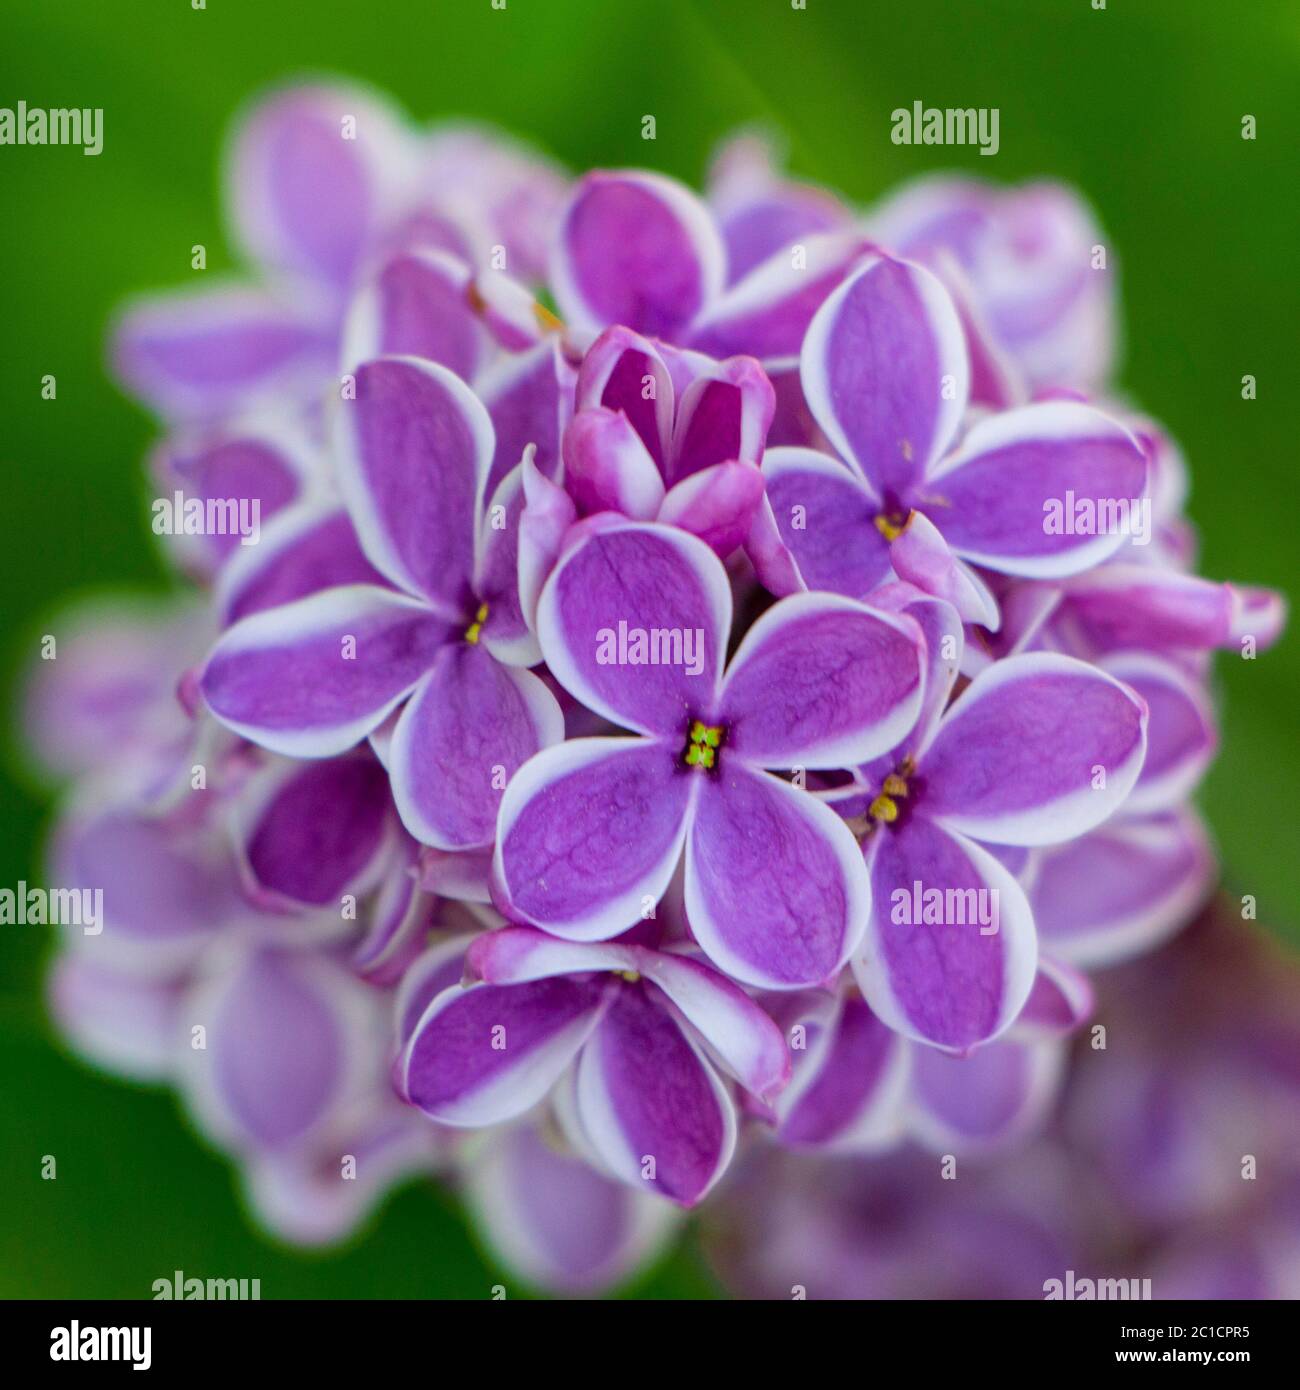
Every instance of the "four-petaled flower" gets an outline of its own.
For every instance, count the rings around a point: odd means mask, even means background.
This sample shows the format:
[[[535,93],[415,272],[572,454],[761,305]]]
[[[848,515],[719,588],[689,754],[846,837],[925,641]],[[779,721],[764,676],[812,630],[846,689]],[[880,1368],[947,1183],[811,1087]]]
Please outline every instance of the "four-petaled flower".
[[[604,514],[577,525],[540,596],[536,627],[550,673],[582,704],[639,737],[574,739],[538,754],[514,776],[502,802],[494,865],[497,899],[505,915],[575,941],[614,938],[648,914],[666,891],[685,850],[685,906],[691,929],[708,958],[734,978],[758,987],[789,988],[823,982],[844,963],[862,935],[870,905],[855,842],[842,821],[808,792],[763,769],[842,769],[893,747],[916,719],[922,692],[922,640],[913,622],[832,594],[794,595],[775,605],[752,626],[722,675],[733,600],[722,563],[703,542],[679,530]],[[703,645],[697,675],[681,662],[605,664],[606,640],[622,624],[668,653],[690,633]]]
[[[1056,578],[1080,573],[1112,555],[1127,539],[1120,526],[1096,524],[1082,533],[1047,524],[1051,506],[1072,506],[1097,518],[1124,517],[1146,494],[1147,464],[1142,448],[1126,428],[1100,411],[1073,400],[1046,401],[1002,412],[972,423],[956,452],[950,452],[967,410],[971,386],[970,360],[959,315],[940,281],[920,266],[882,256],[868,259],[819,309],[803,342],[799,374],[809,409],[839,457],[806,447],[769,448],[762,466],[776,529],[788,553],[780,564],[761,546],[753,553],[764,579],[781,591],[804,587],[864,597],[894,574],[954,603],[963,619],[996,629],[1000,616],[996,601],[972,565],[1026,578]]]
[[[539,660],[517,599],[517,531],[523,496],[517,467],[501,482],[486,509],[483,496],[494,449],[493,427],[482,404],[452,372],[429,362],[392,356],[364,364],[356,370],[357,400],[340,405],[334,444],[340,486],[365,555],[394,588],[358,584],[332,588],[243,619],[224,633],[208,660],[201,687],[210,709],[227,726],[264,747],[297,757],[329,757],[372,735],[390,774],[397,809],[412,836],[439,849],[462,850],[490,845],[504,782],[534,753],[564,736],[560,708],[540,678],[524,668]]]
[[[529,928],[514,927],[482,934],[468,946],[467,974],[482,981],[465,988],[454,982],[434,997],[413,1026],[398,1065],[398,1082],[405,1096],[442,1124],[468,1128],[494,1124],[526,1112],[550,1091],[572,1064],[566,1111],[575,1146],[616,1177],[688,1205],[702,1198],[728,1164],[736,1142],[737,1110],[719,1068],[760,1101],[771,1101],[790,1078],[790,1058],[783,1035],[761,1007],[717,971],[687,955],[628,942],[580,943],[563,941]]]

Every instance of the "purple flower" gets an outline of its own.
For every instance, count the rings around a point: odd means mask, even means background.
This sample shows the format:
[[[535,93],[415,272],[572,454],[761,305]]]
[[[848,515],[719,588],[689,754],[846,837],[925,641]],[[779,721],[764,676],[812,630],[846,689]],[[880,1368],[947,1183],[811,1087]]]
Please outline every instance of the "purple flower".
[[[1217,750],[1218,738],[1212,709],[1202,683],[1168,660],[1143,652],[1126,652],[1109,657],[1101,667],[1124,682],[1142,698],[1148,709],[1147,753],[1140,776],[1119,813],[1106,824],[1075,840],[1033,851],[1023,874],[1043,945],[1064,960],[1087,968],[1106,966],[1150,950],[1189,921],[1210,890],[1216,868],[1214,854],[1202,822],[1188,800]]]
[[[299,757],[327,757],[343,751],[397,717],[377,738],[404,825],[417,839],[443,849],[466,849],[491,843],[501,787],[530,754],[562,737],[562,716],[540,679],[522,668],[538,659],[519,607],[515,539],[522,496],[518,471],[503,480],[485,509],[484,490],[494,451],[492,423],[474,394],[447,369],[413,359],[385,358],[357,369],[357,399],[340,407],[336,444],[340,484],[365,555],[395,588],[358,584],[331,589],[242,619],[216,644],[202,677],[202,692],[215,716],[235,731],[271,750]]]
[[[1090,407],[1071,401],[1048,401],[976,420],[955,452],[951,451],[969,396],[970,368],[962,327],[951,300],[935,277],[917,265],[878,256],[861,267],[820,307],[803,342],[800,373],[806,402],[840,458],[810,449],[768,449],[763,466],[774,523],[789,557],[783,574],[764,550],[753,551],[761,578],[782,590],[806,586],[863,598],[894,573],[952,602],[963,618],[996,629],[999,619],[996,601],[970,565],[1027,577],[1075,575],[1113,554],[1126,539],[1120,529],[1058,530],[1048,525],[1049,504],[1084,504],[1101,516],[1121,500],[1136,505],[1146,492],[1146,464],[1140,445],[1123,426]]]
[[[414,1019],[398,1065],[399,1086],[407,1098],[437,1122],[458,1127],[481,1127],[520,1116],[544,1097],[566,1072],[571,1138],[609,1175],[687,1206],[699,1200],[725,1170],[735,1146],[737,1119],[730,1091],[717,1068],[761,1099],[772,1097],[789,1078],[789,1056],[780,1033],[761,1008],[715,970],[685,956],[633,944],[563,942],[528,928],[507,928],[480,936],[468,947],[467,966],[483,983],[442,988],[417,1016],[415,1007],[432,993],[436,977],[405,1002],[405,1018]]]
[[[619,1284],[654,1260],[681,1225],[681,1213],[675,1205],[607,1177],[568,1145],[556,1125],[543,1115],[538,1121],[502,1126],[485,1136],[460,1167],[465,1196],[479,1233],[511,1272],[535,1288],[570,1295],[592,1295]]]
[[[358,899],[372,891],[385,873],[392,871],[399,832],[385,769],[367,748],[337,757],[308,761],[269,758],[230,798],[229,816],[246,897],[269,911],[293,911],[301,907],[340,908],[346,896]]]
[[[631,927],[663,896],[685,851],[685,901],[691,930],[712,961],[739,981],[775,989],[818,984],[839,970],[861,935],[868,906],[856,845],[843,824],[812,795],[762,769],[843,767],[891,747],[916,718],[921,695],[920,637],[910,621],[831,595],[798,595],[779,603],[753,624],[723,675],[723,655],[731,628],[732,600],[723,566],[704,543],[678,530],[604,515],[577,526],[540,596],[536,630],[551,673],[580,702],[638,737],[576,739],[544,751],[519,770],[502,801],[494,868],[498,903],[505,915],[573,940],[610,939]]]
[[[1116,560],[1069,579],[1062,586],[1061,601],[1054,623],[1073,644],[1094,654],[1134,647],[1158,650],[1239,648],[1249,639],[1259,651],[1275,643],[1286,623],[1286,599],[1276,591],[1215,582],[1181,571],[1153,565]]]
[[[773,1130],[781,1143],[794,1148],[847,1152],[879,1152],[911,1138],[940,1153],[977,1154],[1008,1147],[1038,1129],[1058,1091],[1065,1061],[1062,1037],[1086,1019],[1092,1007],[1092,993],[1084,977],[1045,962],[1033,993],[1010,1032],[963,1057],[908,1040],[882,1023],[856,991],[798,996],[779,1014],[789,1037],[796,1037],[793,1080],[772,1105]]]
[[[758,466],[775,408],[773,387],[756,359],[738,356],[719,363],[694,353],[683,353],[618,326],[603,333],[586,354],[577,378],[576,411],[563,436],[564,485],[582,516],[610,510],[637,520],[660,520],[696,534],[724,558],[746,539],[764,491]]]
[[[727,252],[721,234],[708,208],[685,186],[661,175],[640,171],[596,172],[579,179],[563,213],[550,267],[550,283],[563,319],[575,335],[594,335],[614,325],[722,359],[745,353],[766,362],[795,356],[814,311],[869,245],[852,229],[808,235],[797,258],[780,249],[725,289]]]
[[[498,243],[525,276],[535,269],[558,206],[560,183],[554,171],[474,134],[475,156],[467,133],[447,132],[423,144],[401,114],[370,92],[347,86],[288,87],[257,104],[234,131],[225,178],[233,237],[257,275],[255,281],[142,300],[125,312],[115,331],[114,367],[125,384],[168,419],[219,419],[237,410],[311,401],[338,367],[338,347],[347,300],[374,263],[396,252],[421,250],[445,254],[464,266],[486,268]],[[469,157],[477,172],[472,194],[463,177],[449,196],[448,173],[464,168]],[[464,332],[461,312],[443,333]]]
[[[867,224],[870,233],[900,255],[928,264],[950,283],[964,286],[983,329],[1033,388],[1068,387],[1090,391],[1103,384],[1111,369],[1115,350],[1114,267],[1105,258],[1112,253],[1091,211],[1071,189],[1045,182],[1007,190],[971,179],[942,176],[921,178],[904,187],[871,212]]]
[[[773,146],[760,132],[747,131],[730,139],[718,152],[709,170],[708,199],[726,246],[727,284],[732,284],[779,252],[788,252],[815,234],[848,229],[853,213],[832,194],[813,185],[794,183],[777,174]]]
[[[1045,845],[1069,840],[1101,824],[1121,806],[1137,781],[1147,749],[1147,709],[1141,697],[1115,677],[1072,658],[1043,652],[1005,658],[979,674],[945,710],[961,659],[961,628],[950,605],[902,589],[887,597],[923,627],[929,661],[921,717],[890,753],[856,772],[856,786],[829,794],[844,814],[856,816],[872,887],[869,926],[852,968],[875,1015],[908,1037],[961,1053],[1004,1032],[1023,1008],[1035,980],[1037,941],[1031,907],[1001,848]],[[968,903],[996,905],[996,913],[976,916]],[[917,910],[929,893],[943,911]],[[965,916],[946,906],[960,902]]]

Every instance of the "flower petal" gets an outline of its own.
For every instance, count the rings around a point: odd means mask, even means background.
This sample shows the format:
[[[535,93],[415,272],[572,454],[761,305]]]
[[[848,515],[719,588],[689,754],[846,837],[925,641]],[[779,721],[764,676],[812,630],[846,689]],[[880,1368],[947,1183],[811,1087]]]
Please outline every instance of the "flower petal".
[[[406,971],[395,993],[393,1018],[397,1048],[404,1048],[432,1003],[444,993],[462,986],[467,947],[477,938],[473,932],[456,932],[450,935],[440,934],[440,939],[419,954]]]
[[[657,344],[618,324],[602,333],[585,353],[577,378],[575,400],[578,413],[597,406],[625,415],[660,472],[665,470],[668,463],[676,401],[674,377]]]
[[[1013,876],[991,855],[965,837],[951,833],[916,813],[906,823],[874,832],[866,847],[872,894],[870,923],[863,948],[852,966],[867,1003],[884,1022],[906,1036],[950,1051],[965,1052],[1005,1031],[1020,1012],[1033,984],[1037,955],[1033,918],[1025,895]]]
[[[900,578],[950,603],[965,621],[997,631],[1001,621],[997,603],[987,586],[970,567],[954,555],[944,536],[924,514],[912,511],[902,531],[889,546],[889,561]]]
[[[606,981],[564,977],[511,986],[476,985],[465,988],[454,984],[430,1003],[406,1045],[398,1065],[400,1088],[406,1098],[437,1122],[462,1128],[495,1124],[526,1112],[550,1090],[602,1017],[609,987]]]
[[[391,1096],[381,1095],[358,1103],[312,1142],[281,1152],[251,1155],[242,1172],[244,1192],[254,1217],[274,1236],[293,1245],[318,1248],[339,1243],[354,1233],[390,1189],[417,1175],[426,1177],[440,1167],[448,1140],[416,1113]],[[353,1157],[352,1177],[341,1180],[341,1155]]]
[[[858,232],[848,231],[809,235],[796,246],[778,249],[706,307],[690,335],[690,346],[717,359],[745,353],[767,362],[797,357],[806,332],[818,308],[871,246]]]
[[[1061,1045],[1050,1042],[1028,1043],[1004,1038],[960,1058],[926,1046],[914,1050],[912,1084],[915,1107],[911,1128],[924,1143],[940,1152],[978,1152],[1003,1144],[1033,1131],[1041,1123],[1050,1104],[1056,1099],[1065,1059]]]
[[[562,434],[572,411],[575,371],[565,358],[556,334],[550,334],[536,347],[518,354],[504,354],[498,364],[476,381],[475,388],[491,417],[496,443],[487,485],[489,494],[520,461],[528,445],[534,446],[534,464],[546,478],[553,478],[560,464]]]
[[[313,446],[290,429],[248,427],[206,432],[193,439],[170,442],[155,454],[155,469],[161,485],[182,495],[184,501],[174,507],[172,542],[186,559],[196,560],[199,573],[205,573],[228,556],[259,546],[263,525],[309,490],[324,467]],[[223,529],[215,530],[207,523],[201,536],[182,535],[185,511],[196,501],[216,511]]]
[[[362,362],[385,355],[409,355],[442,364],[464,380],[470,380],[487,351],[486,331],[470,303],[471,270],[461,261],[446,253],[426,251],[396,255],[387,261],[352,299],[344,329],[342,355],[343,369],[348,372]]]
[[[1080,968],[1111,965],[1149,950],[1189,922],[1212,888],[1217,866],[1206,832],[1194,811],[1140,819],[1123,818],[1068,843],[1043,850],[1036,857],[1030,894],[1041,939],[1051,953]]]
[[[801,380],[813,416],[841,455],[861,470],[878,494],[904,495],[941,455],[956,432],[969,395],[969,367],[961,322],[944,287],[929,271],[911,263],[879,257],[870,259],[828,298],[811,323],[801,351]]]
[[[307,501],[281,512],[264,528],[258,546],[238,549],[221,569],[214,593],[222,623],[228,625],[252,614],[280,606],[321,591],[349,585],[386,586],[385,578],[372,566],[360,548],[350,516],[336,504]]]
[[[763,1009],[717,971],[687,956],[619,942],[583,943],[561,940],[531,928],[509,928],[484,934],[470,947],[468,967],[490,983],[512,983],[589,970],[634,972],[655,985],[705,1041],[730,1074],[758,1098],[777,1093],[789,1078],[789,1053],[781,1033]]]
[[[205,1131],[228,1145],[265,1151],[287,1148],[318,1131],[357,1088],[359,1077],[368,1077],[378,1049],[365,1044],[364,1031],[372,1001],[339,964],[303,953],[256,949],[197,988],[182,1008],[188,1027],[204,1027],[206,1047],[182,1049],[187,1067],[186,1092],[191,1108]]]
[[[664,483],[656,464],[626,415],[600,406],[579,410],[567,428],[563,439],[564,484],[583,516],[611,510],[636,520],[654,520],[664,497]]]
[[[961,666],[964,643],[964,630],[956,609],[948,602],[903,582],[884,586],[872,596],[872,606],[910,618],[920,629],[925,642],[922,704],[915,725],[908,731],[899,757],[910,753],[914,761],[928,745],[947,705]]]
[[[824,999],[818,1016],[802,1019],[807,1033],[807,1049],[795,1051],[796,1067],[793,1083],[777,1101],[777,1137],[789,1147],[827,1149],[839,1152],[863,1152],[885,1147],[901,1137],[910,1053],[904,1040],[880,1021],[860,998],[851,997],[840,1000]]]
[[[864,598],[891,574],[889,546],[874,522],[882,505],[859,474],[837,459],[813,449],[783,447],[766,451],[762,467],[767,493],[781,541],[795,561],[802,583],[809,589],[826,590],[854,598]]]
[[[584,1134],[611,1174],[634,1187],[655,1192],[686,1207],[697,1203],[723,1173],[735,1148],[736,1122],[733,1104],[720,1080],[669,1014],[637,987],[619,986],[613,1002],[584,1049],[577,1068],[577,1112]]]
[[[243,788],[236,814],[243,861],[259,896],[269,902],[341,907],[344,893],[356,894],[372,884],[377,861],[393,825],[388,780],[382,765],[368,753],[317,761],[274,766]]]
[[[308,275],[342,290],[350,282],[363,256],[398,210],[398,194],[412,154],[399,115],[364,90],[339,86],[307,85],[286,88],[254,106],[235,133],[227,168],[227,187],[236,230],[247,251],[265,267]]]
[[[729,557],[750,535],[764,494],[763,475],[753,464],[732,461],[714,465],[686,477],[669,491],[658,511],[658,521],[688,532],[702,540],[721,558]]]
[[[680,749],[657,741],[584,737],[545,750],[527,763],[510,781],[501,802],[494,873],[502,912],[559,936],[580,941],[607,939],[625,931],[664,895],[679,859],[686,832],[687,809],[695,782],[680,766]]]
[[[759,988],[788,989],[818,985],[831,978],[858,944],[869,907],[869,887],[853,837],[842,820],[808,793],[767,774],[752,769],[723,749],[717,777],[703,778],[686,854],[685,903],[691,930],[711,961],[734,979]]]
[[[1047,844],[1082,834],[1104,821],[1124,802],[1137,780],[1145,757],[1147,716],[1144,702],[1121,682],[1084,662],[1052,653],[1028,653],[1004,659],[980,674],[946,713],[922,765],[926,813],[957,831],[999,844]]]
[[[519,584],[520,564],[519,557],[520,523],[526,504],[522,464],[507,474],[490,499],[480,533],[474,580],[474,594],[488,610],[481,631],[481,642],[497,660],[511,666],[530,667],[541,663],[540,648],[523,612]]]
[[[61,890],[77,894],[72,906],[82,906],[81,922],[64,923],[69,936],[98,968],[170,979],[192,967],[237,909],[236,884],[228,859],[203,838],[180,833],[162,820],[113,806],[80,809],[60,823],[50,849],[48,878],[52,894]],[[102,892],[100,912],[94,913],[94,899],[82,895]]]
[[[1176,809],[1193,791],[1212,760],[1219,742],[1213,710],[1204,685],[1172,662],[1148,653],[1118,653],[1102,661],[1101,668],[1130,687],[1146,702],[1149,713],[1147,754],[1138,780],[1124,807],[1126,817]]]
[[[1140,444],[1124,426],[1089,406],[1072,401],[1049,401],[1006,411],[974,424],[959,449],[922,483],[915,502],[938,518],[948,544],[966,559],[989,568],[1032,578],[1053,578],[1082,572],[1108,557],[1149,522],[1149,501],[1145,502],[1147,466]]]
[[[176,420],[213,420],[238,409],[283,403],[285,398],[307,400],[335,368],[333,336],[320,316],[275,295],[233,284],[219,288],[136,299],[121,313],[113,330],[113,372],[126,388],[166,418]]]
[[[479,1232],[509,1270],[537,1289],[574,1295],[595,1295],[623,1283],[653,1259],[677,1226],[677,1214],[669,1204],[610,1180],[572,1152],[560,1148],[534,1124],[525,1123],[492,1133],[465,1166],[466,1198]]]
[[[80,1055],[115,1074],[143,1082],[167,1081],[173,1075],[180,1031],[178,988],[99,966],[79,950],[62,951],[55,961],[47,984],[49,1007],[62,1035]]]
[[[1021,1038],[1035,1038],[1068,1036],[1084,1024],[1093,1013],[1095,1006],[1095,995],[1089,979],[1073,967],[1041,955],[1038,972],[1029,997],[1014,1026],[1014,1035]]]
[[[669,486],[714,464],[736,460],[757,464],[762,456],[765,440],[775,412],[775,389],[756,359],[741,356],[713,365],[686,387],[677,410],[669,465],[666,476]]]
[[[356,585],[323,591],[282,607],[255,613],[231,627],[217,643],[201,676],[201,689],[208,706],[221,722],[260,745],[294,757],[322,757],[345,751],[378,726],[418,683],[451,633],[450,625],[422,603],[372,586]]]
[[[521,613],[530,630],[535,631],[537,606],[541,591],[560,554],[565,536],[577,518],[576,509],[566,490],[546,477],[534,463],[534,451],[530,445],[519,464],[525,503],[520,519],[517,542],[518,562],[518,588]]]
[[[639,332],[673,338],[721,291],[725,272],[725,250],[709,212],[686,187],[661,175],[630,171],[590,173],[578,182],[564,214],[551,268],[551,280],[562,316],[573,328],[602,329],[611,324],[623,324]]]
[[[812,234],[847,226],[851,220],[851,211],[834,196],[815,186],[796,183],[780,176],[769,140],[748,130],[728,140],[714,160],[709,173],[708,194],[727,244],[729,282],[733,282],[778,251],[789,251]]]
[[[766,611],[749,630],[732,659],[722,689],[719,714],[727,729],[724,759],[733,753],[754,764],[771,767],[840,768],[863,762],[896,746],[918,720],[923,692],[924,648],[920,631],[908,617],[878,611],[838,595],[809,593],[789,596]]]
[[[538,750],[563,739],[563,717],[553,696],[535,674],[500,664],[482,646],[461,642],[446,645],[401,713],[394,731],[389,757],[394,799],[406,829],[419,841],[448,851],[488,846],[493,840],[502,791],[510,778]]]
[[[1253,637],[1259,649],[1268,648],[1281,632],[1287,611],[1283,597],[1269,590],[1251,590],[1145,564],[1115,562],[1071,579],[1066,587],[1066,611],[1070,621],[1079,625],[1090,642],[1104,649],[1132,647],[1164,649],[1185,647],[1196,649],[1235,646],[1246,637]]]
[[[356,371],[356,400],[341,403],[335,418],[336,465],[339,484],[364,550],[374,565],[395,584],[413,594],[441,600],[457,608],[467,607],[478,521],[494,447],[492,424],[483,405],[468,387],[446,367],[412,358],[384,358],[362,364]]]
[[[713,552],[693,536],[659,524],[626,522],[589,533],[564,554],[542,590],[537,611],[538,636],[546,662],[556,679],[581,703],[615,723],[640,732],[683,736],[691,718],[704,717],[714,701],[731,620],[731,594],[723,567]]]

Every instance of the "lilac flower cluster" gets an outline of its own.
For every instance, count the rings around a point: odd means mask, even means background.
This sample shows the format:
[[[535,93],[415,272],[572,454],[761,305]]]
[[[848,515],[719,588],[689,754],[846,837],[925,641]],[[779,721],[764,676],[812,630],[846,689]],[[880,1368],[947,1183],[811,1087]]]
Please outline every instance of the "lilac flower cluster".
[[[1015,1152],[998,1151],[994,1159],[962,1150],[953,1174],[915,1144],[875,1155],[797,1156],[770,1146],[747,1154],[727,1191],[705,1214],[706,1247],[730,1288],[741,1296],[789,1299],[797,1286],[811,1298],[1294,1299],[1300,1289],[1300,1134],[1296,1060],[1300,1053],[1296,965],[1233,913],[1215,906],[1170,948],[1106,973],[1096,1021],[1079,1040],[1061,1103],[1049,1123]],[[1092,1027],[1104,1029],[1107,1047],[1096,1049]]]
[[[241,122],[226,169],[233,232],[251,267],[240,283],[137,302],[119,320],[112,355],[119,378],[166,422],[150,467],[159,487],[215,502],[257,503],[261,537],[177,536],[173,557],[203,596],[152,610],[101,605],[80,618],[31,692],[32,738],[54,771],[75,780],[51,850],[52,881],[105,889],[105,932],[70,936],[53,972],[53,1008],[72,1040],[108,1068],[177,1085],[202,1128],[239,1159],[255,1210],[293,1240],[336,1240],[398,1179],[434,1172],[460,1184],[501,1256],[532,1282],[559,1289],[602,1288],[637,1267],[724,1175],[739,1144],[865,1152],[919,1143],[988,1147],[1030,1130],[1053,1097],[1067,1036],[1090,1015],[1087,969],[1144,951],[1188,920],[1212,883],[1213,855],[1189,799],[1216,746],[1206,679],[1212,649],[1263,650],[1284,621],[1278,597],[1196,577],[1178,447],[1109,392],[1115,300],[1091,216],[1068,190],[926,179],[864,216],[824,192],[788,182],[748,135],[726,147],[704,198],[654,172],[592,172],[572,182],[536,156],[477,129],[416,132],[374,95],[309,86],[273,94]]]

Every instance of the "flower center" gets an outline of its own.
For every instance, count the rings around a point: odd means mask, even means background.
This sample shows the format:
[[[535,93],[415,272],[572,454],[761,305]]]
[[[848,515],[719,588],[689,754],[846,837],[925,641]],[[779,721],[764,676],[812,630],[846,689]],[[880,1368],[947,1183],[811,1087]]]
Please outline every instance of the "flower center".
[[[903,759],[896,770],[885,778],[881,790],[868,807],[868,815],[876,824],[891,825],[896,823],[905,808],[904,804],[911,793],[910,781],[915,765],[910,755]]]
[[[874,519],[874,523],[877,529],[886,540],[891,542],[898,538],[907,528],[911,513],[906,509],[898,509],[879,513]]]
[[[467,628],[464,634],[464,640],[471,644],[477,644],[481,634],[483,626],[487,619],[489,611],[489,605],[485,602],[480,604],[474,619]]]
[[[691,723],[683,755],[683,760],[687,766],[712,770],[716,764],[718,752],[724,740],[724,726],[710,726],[697,719]]]

